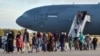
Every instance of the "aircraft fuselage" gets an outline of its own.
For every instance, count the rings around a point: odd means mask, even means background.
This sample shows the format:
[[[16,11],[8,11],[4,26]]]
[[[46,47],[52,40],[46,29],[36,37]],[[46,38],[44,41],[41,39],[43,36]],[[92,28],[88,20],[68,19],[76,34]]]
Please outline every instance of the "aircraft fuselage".
[[[91,18],[91,22],[86,24],[84,31],[84,33],[95,34],[100,34],[100,29],[99,31],[100,25],[99,27],[100,23],[100,5],[98,4],[89,4],[85,5],[56,5],[46,6],[35,8],[32,9],[27,11],[22,15],[18,18],[16,22],[21,26],[32,30],[46,32],[54,32],[58,31],[61,32],[63,31],[68,33],[72,24],[74,18],[78,11],[86,11],[90,14]]]

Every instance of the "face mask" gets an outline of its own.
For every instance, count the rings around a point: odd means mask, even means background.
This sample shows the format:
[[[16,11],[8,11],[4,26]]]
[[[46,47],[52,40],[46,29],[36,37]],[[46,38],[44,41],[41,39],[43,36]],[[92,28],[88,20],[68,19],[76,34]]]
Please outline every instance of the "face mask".
[[[12,32],[9,33],[12,34]]]

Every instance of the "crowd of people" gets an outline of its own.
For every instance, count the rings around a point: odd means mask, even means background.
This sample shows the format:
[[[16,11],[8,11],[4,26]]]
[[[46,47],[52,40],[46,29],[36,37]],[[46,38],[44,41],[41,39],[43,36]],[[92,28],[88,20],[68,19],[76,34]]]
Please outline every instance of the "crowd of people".
[[[24,49],[27,49],[28,51],[28,53],[32,53],[33,51],[33,50],[37,52],[43,51],[46,52],[55,52],[59,49],[62,51],[60,52],[66,51],[65,46],[67,42],[68,45],[71,52],[72,48],[73,46],[75,49],[76,50],[89,50],[90,48],[96,50],[97,45],[97,41],[98,41],[96,37],[93,38],[93,41],[90,37],[89,34],[85,36],[84,37],[81,33],[79,37],[75,37],[73,40],[73,37],[69,36],[68,38],[68,35],[64,32],[58,33],[60,32],[52,33],[40,33],[42,32],[33,33],[33,36],[31,40],[33,41],[30,41],[30,37],[28,32],[26,28],[25,31],[23,35],[22,35],[20,31],[19,30],[16,36],[14,36],[14,32],[12,31],[11,31],[6,35],[2,37],[2,48],[3,48],[5,53],[13,53],[16,49],[17,51],[17,53],[23,53],[27,50]],[[16,40],[16,46],[14,46],[14,40]]]
[[[80,37],[75,37],[72,42],[72,38],[71,36],[69,39],[69,47],[71,51],[72,47],[72,43],[73,42],[75,50],[82,50],[80,51],[85,50],[93,50],[91,49],[96,50],[98,40],[95,35],[93,39],[92,40],[89,34],[85,35],[84,36],[81,32],[79,36]]]
[[[54,51],[54,48],[56,52],[58,47],[59,49],[60,45],[61,42],[61,51],[64,51],[64,45],[66,37],[67,37],[65,33],[63,31],[59,36],[59,33],[47,33],[49,34],[45,33],[37,32],[38,33],[33,33],[33,36],[31,40],[33,41],[30,41],[30,37],[28,32],[26,28],[25,31],[23,35],[22,35],[20,31],[19,30],[16,36],[14,36],[14,32],[12,31],[11,31],[6,35],[2,37],[2,47],[4,50],[4,52],[9,53],[13,53],[16,47],[16,49],[18,53],[20,53],[18,52],[24,53],[25,49],[28,49],[28,53],[34,52],[33,51],[33,49],[36,49],[36,52],[40,52],[41,47],[42,47],[42,51],[46,52],[44,51],[50,51],[48,52]],[[16,46],[14,44],[14,40],[16,40]]]

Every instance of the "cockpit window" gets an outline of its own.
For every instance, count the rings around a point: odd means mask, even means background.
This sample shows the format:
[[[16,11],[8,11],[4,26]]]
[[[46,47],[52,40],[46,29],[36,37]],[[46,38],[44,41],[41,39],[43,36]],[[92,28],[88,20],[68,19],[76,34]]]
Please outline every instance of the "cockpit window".
[[[26,17],[28,17],[28,15],[29,14],[25,13],[21,16]]]

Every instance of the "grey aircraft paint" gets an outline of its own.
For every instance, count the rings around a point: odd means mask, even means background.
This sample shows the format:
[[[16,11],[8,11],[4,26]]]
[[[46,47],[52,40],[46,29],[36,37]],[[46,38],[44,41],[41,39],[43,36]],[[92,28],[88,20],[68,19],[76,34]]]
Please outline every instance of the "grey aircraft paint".
[[[91,17],[91,22],[86,24],[84,31],[84,33],[95,34],[100,34],[100,28],[99,30],[100,26],[100,4],[79,4],[77,5],[53,5],[40,7],[31,9],[23,13],[23,15],[22,15],[16,20],[17,24],[25,28],[32,29],[30,30],[40,31],[45,32],[43,31],[48,32],[54,32],[58,31],[60,32],[64,31],[65,32],[69,32],[70,28],[74,18],[78,11],[87,11],[87,13],[89,13]]]

